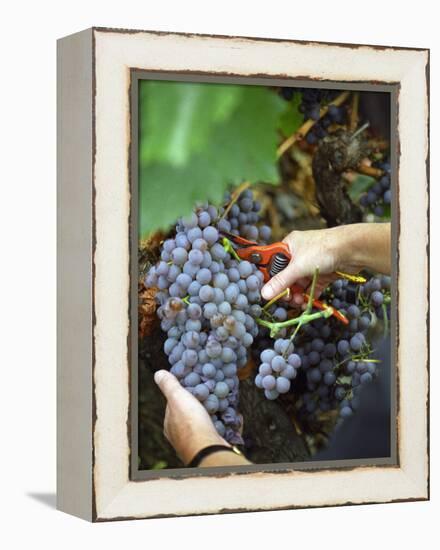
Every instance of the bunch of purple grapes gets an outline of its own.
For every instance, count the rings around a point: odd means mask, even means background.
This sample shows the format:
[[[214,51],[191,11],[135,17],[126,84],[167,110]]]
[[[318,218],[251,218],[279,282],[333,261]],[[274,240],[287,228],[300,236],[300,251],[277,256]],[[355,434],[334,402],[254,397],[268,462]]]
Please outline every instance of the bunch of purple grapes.
[[[346,109],[342,106],[330,105],[328,111],[321,120],[313,119],[317,121],[305,136],[306,142],[312,145],[317,144],[322,139],[328,135],[328,128],[333,124],[344,124],[346,121]],[[316,115],[316,111],[311,114]]]
[[[370,308],[378,319],[390,318],[391,298],[390,294],[391,290],[391,278],[388,276],[382,276],[378,277],[373,277],[362,286],[361,293],[361,301],[368,303]]]
[[[168,337],[164,344],[164,350],[171,366],[170,370],[187,390],[200,400],[210,415],[218,433],[231,443],[241,443],[241,418],[237,411],[239,382],[237,373],[247,362],[248,351],[258,333],[258,327],[254,319],[261,315],[260,292],[264,277],[249,261],[237,261],[223,247],[219,230],[237,232],[242,225],[257,228],[253,225],[258,219],[258,205],[254,202],[250,191],[245,191],[238,202],[238,214],[230,214],[227,220],[222,217],[224,210],[208,204],[198,207],[189,219],[180,219],[177,224],[175,237],[163,241],[160,262],[151,268],[146,278],[146,287],[158,287],[157,299],[160,305],[157,312],[161,322],[161,327]],[[234,227],[229,227],[233,219],[244,222]]]
[[[294,346],[290,339],[279,338],[275,340],[273,348],[268,348],[261,352],[260,358],[261,362],[258,373],[255,379],[255,385],[264,390],[265,397],[270,400],[274,400],[281,394],[287,393],[291,387],[291,381],[295,379],[297,375],[297,371],[301,365],[301,359],[299,355],[294,352]]]
[[[296,337],[297,343],[295,349],[290,339],[278,339],[273,349],[267,345],[267,335],[265,342],[267,349],[262,351],[260,355],[261,362],[259,373],[255,380],[256,387],[264,389],[267,399],[276,399],[281,393],[285,393],[292,389],[299,418],[307,422],[313,422],[321,412],[339,410],[340,419],[350,417],[359,405],[359,392],[361,387],[371,382],[377,374],[377,363],[372,357],[372,351],[367,339],[367,333],[375,317],[383,318],[379,314],[383,309],[382,305],[388,301],[390,286],[390,277],[373,277],[363,285],[356,285],[345,279],[338,279],[325,291],[321,298],[345,315],[349,321],[348,325],[343,324],[334,317],[317,319],[303,326]],[[294,366],[295,374],[288,379],[289,384],[276,380],[283,372],[284,364]],[[265,376],[271,376],[266,383]],[[287,318],[282,313],[281,320]]]
[[[382,163],[376,163],[375,166],[383,170],[384,174],[379,180],[370,187],[368,191],[361,195],[359,202],[362,208],[374,213],[375,216],[380,217],[384,217],[387,207],[390,207],[391,201],[391,166],[387,161]]]
[[[333,124],[345,124],[347,119],[346,109],[342,106],[330,105],[327,113],[320,120],[320,112],[321,108],[329,103],[337,97],[341,92],[337,90],[330,90],[310,88],[299,88],[298,90],[301,95],[301,102],[298,108],[300,112],[304,115],[305,120],[310,119],[316,122],[306,135],[306,141],[311,145],[317,143],[328,134],[328,128]],[[286,100],[290,101],[293,97],[295,90],[294,88],[281,88],[281,94]]]
[[[320,110],[322,106],[328,104],[338,96],[341,92],[338,90],[311,88],[300,88],[301,98],[301,102],[299,106],[299,111],[304,114],[305,118],[314,120],[318,120],[320,116]]]
[[[259,213],[261,209],[261,204],[253,199],[253,194],[251,190],[244,190],[240,195],[239,200],[231,206],[226,216],[218,221],[218,227],[219,230],[243,237],[251,241],[258,242],[262,244],[269,242],[271,235],[271,228],[266,225],[257,226],[260,217]],[[231,199],[231,195],[227,195],[224,200],[228,201]]]

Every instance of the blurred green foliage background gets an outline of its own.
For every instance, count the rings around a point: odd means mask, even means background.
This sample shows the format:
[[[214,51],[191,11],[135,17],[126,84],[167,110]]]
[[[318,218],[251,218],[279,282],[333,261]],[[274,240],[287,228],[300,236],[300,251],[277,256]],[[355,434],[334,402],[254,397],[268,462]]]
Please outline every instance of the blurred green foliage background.
[[[277,183],[279,179],[277,165],[276,150],[280,137],[279,132],[288,133],[295,131],[295,122],[292,123],[291,104],[286,104],[273,89],[261,86],[233,85],[202,83],[189,83],[142,80],[139,85],[139,230],[141,238],[154,230],[166,228],[180,216],[189,214],[197,201],[221,202],[225,190],[231,185],[236,185],[244,181],[255,182]]]

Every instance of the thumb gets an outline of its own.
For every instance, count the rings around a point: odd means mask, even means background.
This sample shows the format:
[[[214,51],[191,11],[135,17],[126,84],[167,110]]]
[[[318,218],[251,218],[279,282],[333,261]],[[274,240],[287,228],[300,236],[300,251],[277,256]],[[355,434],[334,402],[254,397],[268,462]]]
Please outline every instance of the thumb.
[[[268,281],[261,290],[262,297],[266,300],[270,300],[282,292],[286,289],[291,287],[297,280],[303,276],[303,275],[298,266],[291,262],[287,267]]]
[[[165,397],[168,401],[174,397],[176,393],[182,389],[182,387],[177,379],[174,375],[169,372],[165,370],[158,370],[154,375],[154,380]]]

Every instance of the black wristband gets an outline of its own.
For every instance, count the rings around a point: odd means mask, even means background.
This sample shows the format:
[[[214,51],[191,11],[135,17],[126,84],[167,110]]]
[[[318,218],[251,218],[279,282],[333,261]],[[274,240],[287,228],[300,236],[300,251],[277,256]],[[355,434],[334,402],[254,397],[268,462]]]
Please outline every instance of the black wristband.
[[[242,456],[242,453],[236,447],[232,447],[218,444],[219,445],[211,445],[201,449],[193,458],[188,465],[188,467],[197,467],[203,459],[212,454],[216,452],[223,451],[229,451]]]

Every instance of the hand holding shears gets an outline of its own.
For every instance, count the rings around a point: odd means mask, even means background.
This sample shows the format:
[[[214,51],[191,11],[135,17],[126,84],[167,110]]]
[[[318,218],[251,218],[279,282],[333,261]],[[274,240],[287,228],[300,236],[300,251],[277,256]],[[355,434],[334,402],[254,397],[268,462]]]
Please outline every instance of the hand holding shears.
[[[265,283],[281,271],[287,267],[292,260],[292,255],[288,245],[283,242],[278,242],[267,245],[260,245],[257,243],[227,232],[221,234],[234,244],[234,251],[241,260],[246,260],[255,265],[262,272]],[[300,294],[308,298],[304,288],[299,285],[292,285],[289,290],[293,294]],[[348,324],[348,320],[342,313],[335,309],[332,315],[344,324]],[[329,307],[325,302],[315,299],[312,302],[314,307],[321,310],[327,309]]]

